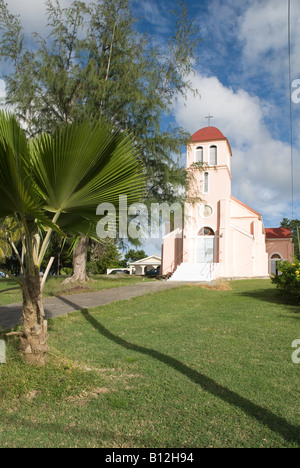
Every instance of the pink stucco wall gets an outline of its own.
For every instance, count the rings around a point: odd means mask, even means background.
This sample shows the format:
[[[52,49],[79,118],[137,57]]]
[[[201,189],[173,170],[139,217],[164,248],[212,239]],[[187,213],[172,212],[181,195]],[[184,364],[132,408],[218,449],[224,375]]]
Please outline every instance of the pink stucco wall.
[[[181,230],[178,229],[168,234],[164,237],[164,241],[162,251],[162,274],[165,275],[168,273],[173,272],[176,268],[183,260],[183,238]]]
[[[269,262],[269,273],[271,273],[271,263],[272,255],[276,254],[280,255],[282,260],[287,260],[291,262],[293,259],[295,254],[294,251],[294,245],[291,238],[287,239],[285,238],[283,239],[267,239],[266,244],[266,248],[268,256]]]

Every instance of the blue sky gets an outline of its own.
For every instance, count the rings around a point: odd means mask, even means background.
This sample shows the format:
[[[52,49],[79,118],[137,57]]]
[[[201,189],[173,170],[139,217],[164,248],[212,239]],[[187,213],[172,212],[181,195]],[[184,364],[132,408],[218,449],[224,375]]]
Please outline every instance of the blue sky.
[[[291,160],[289,114],[290,104],[289,95],[287,9],[288,0],[188,0],[189,13],[201,29],[200,34],[203,40],[199,49],[199,58],[194,65],[196,73],[190,79],[201,95],[201,99],[195,99],[191,93],[185,101],[179,98],[172,111],[172,119],[191,133],[207,125],[206,117],[210,112],[214,117],[211,124],[219,128],[228,139],[232,148],[232,194],[261,213],[266,227],[277,227],[284,216],[291,219]],[[144,18],[138,28],[156,35],[157,41],[165,41],[167,35],[172,34],[173,25],[169,12],[174,6],[173,0],[140,0],[133,2],[134,13]],[[32,31],[44,27],[44,6],[42,0],[6,0],[12,11],[20,14],[26,31]],[[292,103],[293,128],[294,194],[294,218],[300,218],[300,103]],[[300,0],[291,0],[291,81],[300,79]],[[69,5],[71,0],[62,0],[63,5]],[[154,249],[159,252],[159,244]],[[3,87],[0,81],[0,93]]]

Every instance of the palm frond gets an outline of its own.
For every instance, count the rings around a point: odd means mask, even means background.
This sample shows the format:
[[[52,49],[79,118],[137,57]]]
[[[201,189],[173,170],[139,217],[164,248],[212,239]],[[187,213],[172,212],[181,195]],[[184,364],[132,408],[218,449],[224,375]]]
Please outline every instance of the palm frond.
[[[32,220],[39,219],[46,226],[53,229],[63,235],[63,233],[56,224],[51,221],[51,217],[45,211],[43,207],[44,201],[32,179],[31,175],[32,169],[30,165],[31,158],[30,151],[30,147],[27,141],[25,133],[21,128],[14,116],[4,111],[0,111],[0,198],[1,202],[0,207],[0,219],[15,215],[15,213],[19,213]]]
[[[44,200],[46,209],[51,212],[58,212],[71,215],[70,220],[74,219],[74,227],[82,223],[86,225],[95,222],[96,207],[101,203],[112,203],[117,206],[119,199],[119,195],[126,195],[129,203],[133,203],[142,197],[145,184],[143,171],[136,152],[133,139],[123,133],[115,133],[109,125],[102,121],[94,121],[86,120],[85,122],[62,129],[53,136],[43,135],[36,140],[32,157],[32,176],[35,184]],[[68,223],[71,230],[72,223]]]

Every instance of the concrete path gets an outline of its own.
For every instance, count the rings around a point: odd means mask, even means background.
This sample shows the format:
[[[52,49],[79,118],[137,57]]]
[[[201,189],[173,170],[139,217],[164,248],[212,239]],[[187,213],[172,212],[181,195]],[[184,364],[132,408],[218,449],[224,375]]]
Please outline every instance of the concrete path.
[[[133,285],[101,290],[96,292],[46,298],[43,302],[46,316],[47,319],[63,315],[77,310],[81,310],[85,308],[92,308],[105,305],[114,302],[122,300],[127,300],[136,297],[157,292],[168,289],[181,286],[183,283],[178,282],[157,281],[153,282],[140,283]],[[0,325],[1,329],[6,330],[14,327],[20,324],[22,316],[22,305],[19,303],[4,306],[0,306]]]

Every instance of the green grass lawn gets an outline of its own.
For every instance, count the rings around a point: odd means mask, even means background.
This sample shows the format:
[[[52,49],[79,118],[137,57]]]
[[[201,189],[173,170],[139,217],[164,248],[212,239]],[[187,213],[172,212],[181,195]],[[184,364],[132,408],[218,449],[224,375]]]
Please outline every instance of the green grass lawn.
[[[121,275],[113,275],[109,276],[103,275],[92,276],[92,281],[85,283],[85,285],[77,284],[70,284],[64,285],[62,284],[67,277],[49,277],[46,283],[43,296],[46,297],[61,295],[75,294],[85,292],[93,292],[98,290],[124,286],[138,283],[142,281],[151,281],[150,279],[137,276]],[[22,298],[21,291],[17,284],[11,279],[0,278],[0,305],[7,305],[13,303],[22,302]]]
[[[50,322],[50,352],[47,366],[41,369],[31,368],[24,364],[18,355],[15,337],[10,337],[7,348],[7,364],[0,367],[0,447],[103,447],[118,448],[273,447],[300,447],[300,405],[299,388],[300,366],[292,362],[292,341],[300,338],[300,305],[287,304],[277,297],[275,289],[268,280],[234,281],[230,290],[211,290],[196,286],[188,286],[109,305],[101,308],[73,313]]]

